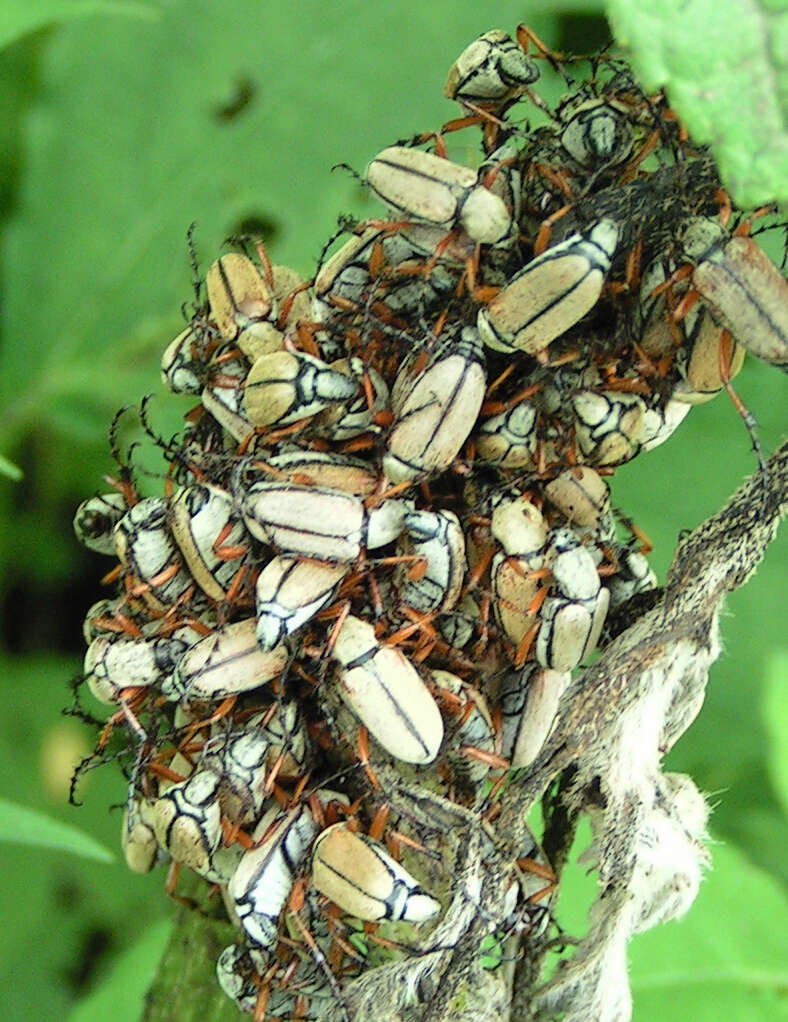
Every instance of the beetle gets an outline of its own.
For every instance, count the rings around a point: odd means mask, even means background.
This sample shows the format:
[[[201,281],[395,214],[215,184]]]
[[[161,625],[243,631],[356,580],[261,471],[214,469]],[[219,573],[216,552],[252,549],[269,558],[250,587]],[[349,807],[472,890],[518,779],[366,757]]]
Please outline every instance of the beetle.
[[[473,109],[479,106],[486,109],[497,110],[522,93],[528,85],[537,80],[539,76],[538,66],[528,58],[520,46],[506,33],[500,30],[492,30],[483,34],[466,47],[449,70],[444,89],[445,96]]]
[[[680,376],[671,393],[673,399],[691,404],[705,403],[717,395],[729,380],[733,380],[743,367],[745,348],[731,340],[730,352],[726,354],[723,349],[723,328],[714,321],[711,313],[702,302],[687,310],[678,323],[673,320],[674,303],[668,306],[666,290],[669,283],[671,297],[683,299],[687,292],[687,284],[679,281],[670,284],[675,274],[675,262],[669,258],[661,258],[654,261],[643,273],[640,294],[640,345],[647,356],[655,360],[673,356]]]
[[[89,691],[102,703],[111,705],[117,704],[123,689],[161,684],[172,674],[179,660],[189,648],[190,642],[179,637],[145,639],[119,638],[113,635],[103,635],[96,638],[90,643],[84,659],[84,670]],[[184,629],[181,633],[190,633],[192,643],[198,638],[190,629]]]
[[[546,560],[553,577],[550,593],[545,600],[540,613],[541,625],[536,639],[535,656],[541,666],[557,671],[569,671],[580,664],[595,647],[603,626],[609,603],[609,591],[602,587],[593,557],[569,529],[557,529],[550,536],[550,548]]]
[[[599,297],[618,242],[619,229],[611,219],[602,219],[584,234],[576,233],[542,253],[517,273],[485,308],[480,309],[477,319],[479,332],[485,344],[495,350],[505,352],[522,351],[534,355],[575,324],[593,307]]]
[[[632,151],[634,140],[629,121],[629,110],[621,102],[605,97],[597,97],[561,105],[557,111],[560,123],[560,142],[566,153],[577,163],[586,168],[596,169],[600,166],[615,166],[626,160]]]
[[[213,376],[201,392],[201,400],[204,408],[230,435],[239,444],[248,443],[254,434],[254,428],[249,420],[245,410],[243,384],[248,372],[248,366],[245,361],[239,358],[221,364],[221,377]]]
[[[233,340],[243,331],[254,330],[255,325],[270,318],[273,308],[272,287],[249,258],[241,253],[229,253],[216,260],[209,269],[206,278],[206,288],[212,317],[225,340]]]
[[[249,727],[211,737],[204,745],[200,757],[200,768],[212,771],[220,777],[219,802],[222,813],[234,824],[245,825],[256,821],[262,808],[265,796],[266,769],[269,757],[270,740],[263,731]]]
[[[162,356],[161,365],[161,381],[172,393],[199,395],[203,387],[203,381],[208,372],[206,342],[207,327],[194,321],[174,338],[166,348]]]
[[[374,548],[385,545],[399,536],[408,506],[404,501],[389,499],[376,509],[368,510],[357,496],[328,488],[303,486],[286,483],[256,483],[235,495],[250,533],[283,554],[335,563],[349,563],[356,559],[363,548]]]
[[[502,683],[499,696],[502,718],[502,755],[510,760],[512,768],[528,766],[537,756],[553,727],[560,698],[570,683],[572,673],[545,668],[536,663],[530,663],[521,669],[509,673]]]
[[[537,443],[537,410],[531,403],[524,401],[511,408],[480,423],[474,436],[477,456],[481,459],[508,469],[526,468],[533,466]]]
[[[394,757],[410,763],[424,764],[432,762],[436,757],[443,737],[443,721],[436,703],[417,671],[403,653],[395,647],[380,645],[372,625],[352,615],[347,615],[337,635],[330,655],[339,662],[338,686],[343,699],[384,749]]]
[[[616,466],[633,458],[639,451],[645,426],[646,405],[639,395],[615,391],[586,391],[576,392],[571,399],[571,407],[574,414],[574,429],[579,461],[599,466]]]
[[[73,526],[77,539],[89,549],[99,553],[114,556],[116,552],[114,538],[114,528],[128,510],[128,505],[124,497],[117,491],[92,497],[79,504],[73,520]]]
[[[172,534],[195,581],[206,594],[217,601],[225,601],[229,586],[238,573],[238,558],[248,551],[248,535],[230,494],[214,485],[194,484],[183,489],[172,498],[169,505],[169,515]]]
[[[518,648],[532,628],[536,621],[538,594],[541,588],[539,577],[542,573],[548,529],[540,510],[528,500],[503,500],[493,511],[491,528],[494,536],[504,549],[495,555],[491,565],[491,581],[496,619],[512,643]]]
[[[153,825],[159,845],[170,854],[174,861],[200,872],[209,868],[211,856],[219,844],[222,834],[218,796],[220,777],[211,771],[200,770],[184,781],[173,785],[153,803],[152,812]]]
[[[333,599],[342,580],[350,570],[348,564],[332,564],[321,561],[299,559],[277,556],[270,561],[259,575],[256,587],[257,615],[257,642],[263,651],[271,650],[303,626]]]
[[[316,889],[335,903],[345,912],[360,919],[373,922],[385,919],[420,923],[433,918],[441,909],[440,903],[426,892],[414,877],[390,856],[383,845],[365,835],[355,833],[349,829],[346,823],[337,823],[323,830],[318,836],[313,847],[311,869],[312,881]]]
[[[459,520],[452,511],[417,511],[409,511],[404,518],[405,535],[409,541],[401,545],[401,551],[424,558],[426,567],[422,576],[409,580],[407,570],[399,572],[399,593],[402,600],[416,610],[425,613],[436,610],[445,611],[451,610],[459,599],[465,568],[465,539]]]
[[[246,723],[246,728],[258,730],[265,738],[268,743],[268,750],[266,764],[270,770],[277,770],[277,777],[288,778],[300,776],[306,771],[311,752],[306,726],[298,705],[295,701],[283,701],[275,704],[273,713],[270,709],[262,713],[253,715]]]
[[[697,217],[689,219],[683,231],[681,242],[684,255],[694,267],[691,276],[693,288],[711,312],[715,321],[729,331],[733,338],[758,359],[780,366],[788,366],[788,283],[773,263],[750,237],[738,235],[730,237],[721,225],[707,218]],[[677,319],[684,313],[692,298],[690,293],[674,313]]]
[[[285,480],[297,485],[307,485],[330,490],[338,490],[364,498],[370,496],[377,487],[379,478],[368,462],[361,459],[335,453],[331,451],[301,450],[296,449],[276,454],[267,459],[267,465],[274,470],[272,474],[275,478]]]
[[[148,873],[167,857],[159,847],[153,824],[153,802],[141,796],[131,796],[128,801],[124,810],[121,831],[121,844],[125,862],[131,871],[140,874]]]
[[[616,608],[639,593],[656,588],[658,579],[644,554],[636,550],[625,550],[617,555],[618,571],[604,581],[610,593],[610,608]]]
[[[301,862],[305,859],[318,828],[308,808],[303,804],[290,810],[270,829],[274,820],[264,816],[255,832],[256,839],[264,838],[259,845],[245,852],[228,886],[228,891],[247,937],[256,945],[264,949],[273,949],[276,943],[279,918],[287,900]]]
[[[381,375],[373,367],[366,367],[358,357],[347,359],[341,359],[331,363],[330,370],[346,375],[359,381],[367,379],[373,401],[369,406],[367,394],[363,391],[347,401],[334,403],[319,414],[315,422],[315,428],[320,435],[338,441],[348,440],[369,432],[380,432],[381,427],[375,423],[375,417],[388,408],[389,390]]]
[[[287,648],[281,645],[265,652],[258,647],[256,636],[256,619],[252,618],[220,627],[194,644],[179,660],[172,676],[168,677],[162,685],[162,692],[168,699],[186,702],[197,700],[219,700],[231,695],[251,690],[269,682],[282,673],[288,661],[289,655]]]
[[[610,512],[610,492],[607,483],[593,468],[586,466],[576,466],[562,471],[544,485],[544,493],[548,500],[561,514],[575,533],[581,538],[587,537],[609,543],[615,536],[615,523]]]
[[[155,611],[166,610],[168,605],[182,598],[192,584],[192,580],[176,547],[169,528],[167,501],[161,498],[143,498],[121,518],[114,530],[116,552],[124,568],[145,587],[141,588],[142,599]]]
[[[487,703],[482,693],[451,672],[433,668],[430,672],[432,680],[438,687],[438,699],[446,705],[451,716],[455,722],[451,730],[450,743],[446,751],[447,758],[457,779],[476,788],[485,780],[490,769],[490,761],[483,758],[474,758],[472,753],[493,754],[495,746],[495,733]],[[464,749],[470,749],[469,755],[465,753]]]
[[[335,371],[319,359],[302,352],[283,351],[263,355],[253,364],[246,379],[244,394],[244,403],[248,419],[255,427],[267,427],[275,424],[284,425],[310,416],[334,404],[349,401],[358,394],[359,382],[344,373]]]
[[[445,227],[447,233],[457,224],[477,243],[492,244],[504,240],[510,232],[513,218],[501,198],[480,183],[477,172],[430,153],[401,146],[392,146],[379,153],[368,166],[366,180],[371,191],[399,217]]]
[[[442,471],[450,466],[472,429],[483,401],[486,381],[484,357],[478,333],[473,327],[463,327],[459,336],[440,345],[425,369],[413,377],[408,364],[400,371],[392,393],[395,415],[383,461],[383,471],[392,482],[396,483]],[[399,388],[401,397],[394,396]]]

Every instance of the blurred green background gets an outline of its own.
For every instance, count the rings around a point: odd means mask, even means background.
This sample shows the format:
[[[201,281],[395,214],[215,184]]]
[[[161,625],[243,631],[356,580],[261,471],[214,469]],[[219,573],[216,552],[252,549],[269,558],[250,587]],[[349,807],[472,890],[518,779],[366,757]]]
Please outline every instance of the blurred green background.
[[[4,696],[0,734],[0,795],[77,826],[117,852],[120,813],[106,807],[123,799],[123,780],[110,768],[90,774],[79,788],[84,809],[66,805],[72,765],[89,750],[90,735],[78,721],[60,716],[82,656],[81,621],[110,562],[77,547],[70,528],[74,508],[113,468],[105,437],[114,410],[153,391],[151,418],[161,433],[173,433],[191,402],[165,394],[157,376],[161,350],[182,326],[181,305],[193,296],[185,235],[192,220],[203,269],[227,237],[240,229],[262,231],[274,262],[290,264],[308,277],[339,213],[374,213],[350,174],[330,168],[343,160],[360,170],[387,143],[442,124],[457,112],[441,94],[446,71],[458,52],[483,30],[526,22],[552,47],[578,52],[594,50],[610,36],[597,3],[496,1],[486,5],[404,0],[397,5],[303,0],[285,5],[240,0],[159,0],[143,3],[4,0],[0,23],[0,453],[23,470],[21,482],[0,474],[0,672]],[[635,1019],[728,1017],[736,1020],[788,1018],[786,876],[788,774],[785,684],[788,668],[785,598],[787,540],[780,536],[753,582],[730,598],[723,624],[725,651],[714,669],[704,712],[670,757],[670,768],[688,771],[712,798],[715,868],[689,920],[644,936],[632,948]],[[0,845],[0,1020],[106,1019],[106,1002],[84,1000],[139,938],[145,942],[110,983],[113,1020],[134,1020],[165,928],[152,926],[173,913],[163,893],[163,876],[134,877],[118,860],[110,865],[30,845]],[[718,508],[755,465],[746,431],[725,397],[694,412],[668,444],[617,473],[613,501],[635,519],[655,543],[654,566],[663,577],[680,530],[693,527]],[[770,451],[785,433],[786,388],[783,374],[748,359],[737,388],[759,421],[761,442]],[[451,141],[458,159],[476,139]]]

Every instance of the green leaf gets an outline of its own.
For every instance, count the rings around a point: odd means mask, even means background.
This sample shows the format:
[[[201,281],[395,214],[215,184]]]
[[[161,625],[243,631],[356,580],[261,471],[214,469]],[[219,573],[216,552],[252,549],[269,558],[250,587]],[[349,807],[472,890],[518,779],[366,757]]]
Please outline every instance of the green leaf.
[[[4,0],[0,12],[0,47],[6,46],[27,33],[60,22],[93,14],[114,15],[131,18],[154,19],[159,16],[157,9],[152,3],[136,2],[132,0]]]
[[[608,15],[617,41],[628,50],[633,66],[647,89],[666,88],[671,103],[696,141],[712,146],[724,183],[736,201],[745,208],[773,201],[788,201],[788,15],[784,0],[725,0],[607,0]]]
[[[767,761],[774,786],[786,812],[788,812],[788,698],[788,650],[781,650],[770,657],[766,666],[766,678],[762,701],[762,715],[765,728],[769,737]]]
[[[5,799],[0,799],[0,841],[42,847],[69,852],[106,863],[115,862],[115,856],[106,848],[78,829],[51,818],[39,811],[15,804]]]
[[[0,475],[4,475],[13,480],[14,481],[20,481],[23,477],[23,473],[21,469],[2,455],[0,455]]]
[[[68,1016],[67,1022],[106,1022],[111,1019],[115,1022],[136,1022],[141,1016],[145,996],[164,950],[171,936],[173,925],[172,920],[162,920],[149,928],[135,944],[122,954],[115,958],[111,970],[96,989],[75,1006]]]
[[[702,1022],[718,1022],[721,1016],[741,1022],[776,1022],[788,1018],[788,902],[782,889],[773,879],[758,871],[732,846],[712,845],[713,868],[704,880],[698,898],[683,920],[666,924],[634,938],[630,947],[630,966],[636,1022],[660,1022],[667,1017]]]

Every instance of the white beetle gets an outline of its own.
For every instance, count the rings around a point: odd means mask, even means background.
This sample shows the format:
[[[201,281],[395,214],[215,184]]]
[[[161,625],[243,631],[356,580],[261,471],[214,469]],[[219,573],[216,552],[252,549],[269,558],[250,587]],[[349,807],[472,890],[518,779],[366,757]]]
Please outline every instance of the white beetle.
[[[605,583],[610,593],[610,608],[619,606],[634,596],[641,592],[653,589],[657,586],[657,578],[646,557],[637,550],[626,550],[618,555],[618,570],[616,574],[607,579]]]
[[[537,353],[579,321],[594,305],[599,298],[619,237],[619,230],[613,221],[604,218],[585,234],[574,234],[548,249],[525,266],[478,315],[478,329],[485,344],[498,351],[509,352],[520,350],[530,354]]]
[[[547,560],[553,575],[552,591],[545,601],[540,612],[541,624],[537,637],[535,651],[536,659],[543,667],[558,671],[569,671],[580,664],[596,646],[609,605],[609,591],[601,586],[595,563],[590,553],[568,529],[554,530],[551,536],[551,547]]]
[[[533,467],[537,441],[536,421],[537,411],[531,402],[523,401],[504,412],[489,418],[480,423],[475,434],[476,450],[480,459],[509,469]]]
[[[333,599],[342,580],[350,570],[347,564],[332,564],[321,561],[299,559],[277,556],[270,561],[259,575],[256,587],[257,609],[257,641],[262,650],[269,651],[302,627]]]
[[[371,625],[350,614],[342,624],[331,653],[341,666],[338,677],[339,690],[344,700],[383,748],[394,757],[410,763],[424,764],[432,762],[437,755],[443,736],[443,721],[435,701],[414,667],[399,649],[380,645]]]
[[[246,379],[244,394],[245,410],[250,423],[256,427],[288,424],[313,415],[335,403],[343,403],[355,397],[359,389],[358,381],[343,373],[334,370],[320,360],[303,352],[282,350],[263,355],[253,364]]]
[[[380,507],[369,511],[358,496],[332,489],[274,482],[252,484],[235,495],[249,531],[256,537],[284,554],[331,562],[348,563],[356,559],[363,548],[373,549],[393,541],[401,533],[404,515],[408,509],[407,502],[387,499]]]
[[[88,687],[96,699],[105,704],[112,705],[118,702],[122,690],[134,687],[147,687],[164,682],[172,673],[179,660],[189,648],[190,641],[182,637],[143,639],[119,638],[114,634],[97,636],[89,645],[84,660],[84,670]],[[191,630],[183,630],[184,634],[188,631],[192,643],[198,638]]]
[[[493,244],[506,238],[510,231],[512,222],[511,213],[500,198],[481,184],[477,172],[430,153],[401,146],[391,146],[377,155],[367,168],[367,183],[373,193],[399,217],[445,227],[448,233],[457,223],[475,242]]]
[[[177,335],[164,351],[161,362],[161,381],[172,393],[199,395],[203,386],[203,380],[207,372],[205,338],[206,330],[197,325],[191,324]]]
[[[384,380],[374,368],[366,368],[360,358],[355,357],[348,359],[341,359],[331,363],[331,370],[359,381],[366,375],[373,395],[372,408],[369,407],[366,395],[363,391],[347,401],[336,402],[319,414],[314,426],[320,435],[336,441],[345,441],[369,432],[380,432],[380,427],[373,421],[374,417],[388,408],[389,390]]]
[[[405,535],[409,542],[401,544],[402,553],[411,553],[425,559],[427,569],[421,577],[409,581],[407,568],[399,575],[399,592],[401,600],[416,610],[424,613],[436,610],[447,611],[454,607],[461,591],[465,567],[465,541],[462,528],[456,515],[450,511],[411,511],[404,517]]]
[[[220,777],[211,771],[201,770],[182,782],[173,785],[154,802],[152,809],[153,826],[160,846],[170,854],[174,861],[200,872],[209,868],[211,856],[219,844],[222,834],[218,796]]]
[[[615,466],[633,458],[639,452],[645,425],[646,407],[642,398],[637,395],[615,391],[580,391],[573,396],[571,403],[574,416],[575,435],[580,456],[578,460],[600,466]]]
[[[751,238],[742,236],[729,237],[722,227],[713,220],[698,217],[688,220],[681,239],[684,253],[695,266],[690,280],[717,323],[729,331],[733,338],[755,356],[770,363],[782,366],[788,365],[788,284],[778,269]]]
[[[229,253],[216,260],[209,268],[206,279],[206,288],[212,316],[224,338],[232,341],[242,332],[254,328],[256,324],[269,319],[273,308],[273,298],[270,287],[257,268],[247,256],[239,253]]]
[[[77,539],[87,548],[99,553],[113,556],[116,552],[113,532],[117,524],[129,509],[123,496],[118,491],[92,497],[79,504],[73,520],[73,526]]]
[[[415,878],[389,855],[384,846],[365,835],[352,832],[345,823],[337,823],[322,831],[315,842],[312,857],[312,880],[316,889],[349,914],[366,921],[397,920],[419,923],[433,918],[440,910],[440,904],[419,885]]]
[[[493,606],[497,621],[512,643],[518,647],[536,621],[536,615],[530,608],[540,586],[540,581],[532,575],[543,568],[548,526],[539,510],[527,499],[505,500],[494,509],[492,517],[492,532],[505,551],[496,554],[491,565],[491,580],[494,599]]]
[[[167,610],[179,597],[183,596],[192,584],[192,580],[175,545],[169,527],[167,502],[162,498],[143,498],[123,516],[117,524],[114,531],[115,548],[122,565],[141,583],[147,583],[141,594],[144,601],[156,611]]]
[[[586,466],[575,466],[562,471],[544,486],[545,496],[562,514],[573,531],[581,538],[586,537],[605,542],[612,541],[615,535],[615,524],[610,511],[610,493],[607,483],[594,469]]]
[[[246,723],[247,728],[257,730],[264,735],[268,743],[268,751],[266,763],[269,769],[277,768],[277,776],[285,778],[302,776],[306,769],[307,761],[310,755],[310,746],[305,723],[296,701],[284,701],[277,704],[273,715],[268,711],[253,715]]]
[[[160,848],[156,836],[153,823],[154,818],[152,802],[141,796],[130,797],[124,810],[121,832],[121,844],[126,864],[131,871],[140,874],[148,873],[166,857]]]
[[[435,684],[445,693],[442,700],[448,703],[450,719],[450,732],[451,740],[446,751],[446,755],[455,776],[460,782],[468,782],[475,787],[482,783],[489,772],[490,765],[482,760],[465,754],[462,747],[469,747],[485,753],[493,753],[495,746],[495,732],[487,703],[482,693],[452,673],[444,670],[432,669],[430,673]]]
[[[242,387],[249,368],[244,360],[238,359],[231,362],[225,362],[222,366],[221,381],[215,378],[208,382],[201,392],[201,399],[204,408],[230,435],[239,444],[248,442],[254,433],[254,429],[247,416],[244,404],[244,391]]]
[[[265,794],[264,790],[270,742],[267,735],[259,729],[247,728],[211,737],[203,747],[200,759],[200,769],[212,771],[220,777],[219,802],[222,813],[233,823],[245,825],[257,820],[263,805]]]
[[[406,364],[394,386],[395,393],[399,388],[402,396],[400,401],[392,395],[396,415],[383,461],[383,471],[395,483],[442,471],[450,466],[472,429],[483,401],[486,381],[482,348],[477,331],[470,327],[463,327],[459,339],[452,339],[440,345],[427,367],[413,378]]]
[[[378,476],[368,463],[360,459],[331,452],[295,449],[276,454],[267,459],[267,463],[274,471],[274,477],[298,485],[306,485],[323,489],[338,490],[363,498],[372,494],[378,486]]]
[[[495,109],[499,108],[523,92],[525,87],[539,78],[539,68],[508,34],[500,30],[492,30],[483,34],[466,47],[449,70],[443,95],[460,103]]]
[[[318,828],[308,808],[302,805],[291,810],[277,823],[260,845],[245,852],[229,884],[228,890],[246,935],[253,944],[265,949],[273,948],[276,942],[279,918],[291,891],[299,865],[305,859]],[[256,837],[263,836],[274,821],[265,816],[255,832]]]
[[[173,675],[162,683],[162,692],[168,699],[181,701],[220,700],[228,696],[256,688],[272,680],[284,670],[289,657],[288,649],[281,645],[264,653],[258,646],[256,636],[256,620],[252,618],[220,627],[193,645],[180,659]]]
[[[228,588],[238,571],[238,558],[228,560],[221,557],[221,549],[233,548],[248,542],[248,535],[230,494],[216,486],[195,484],[186,487],[171,499],[169,509],[172,534],[194,579],[206,594],[217,601],[225,600]]]
[[[569,685],[571,677],[570,671],[559,671],[547,669],[535,663],[529,663],[520,671],[512,671],[503,681],[499,697],[502,717],[502,755],[509,759],[513,768],[528,766],[535,759],[552,730],[560,697]]]
[[[558,113],[562,126],[560,137],[561,144],[570,157],[585,168],[595,169],[600,166],[615,166],[627,159],[633,149],[633,135],[628,119],[628,110],[623,104],[613,100],[598,97],[578,103],[572,103],[560,107]]]
[[[709,310],[700,302],[691,308],[678,323],[672,323],[672,313],[662,292],[655,296],[653,292],[666,282],[675,269],[675,262],[669,258],[662,258],[654,261],[642,274],[640,297],[640,344],[646,355],[655,360],[670,356],[675,350],[675,365],[681,375],[671,394],[672,399],[693,405],[707,402],[716,396],[724,385],[721,361],[722,327],[715,322]],[[730,381],[741,371],[745,356],[745,347],[732,341],[732,347],[728,360],[727,375]],[[688,282],[677,282],[671,286],[676,302],[687,293]],[[675,334],[679,337],[681,344],[676,350]]]

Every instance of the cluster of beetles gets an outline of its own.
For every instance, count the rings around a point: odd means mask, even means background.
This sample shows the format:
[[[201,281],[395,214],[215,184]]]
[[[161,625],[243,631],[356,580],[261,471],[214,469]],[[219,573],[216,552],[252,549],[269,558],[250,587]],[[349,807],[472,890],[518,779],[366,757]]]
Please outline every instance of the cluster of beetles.
[[[95,757],[120,761],[129,783],[121,841],[128,867],[142,874],[165,862],[190,869],[221,895],[239,936],[218,958],[218,981],[244,1012],[264,1017],[320,1018],[353,977],[408,953],[438,920],[453,892],[443,816],[394,809],[386,795],[392,778],[495,824],[495,793],[510,769],[528,767],[544,743],[572,674],[656,586],[642,536],[611,504],[608,479],[617,467],[665,441],[694,406],[731,387],[746,351],[777,366],[788,364],[788,289],[781,273],[754,241],[747,221],[731,208],[708,152],[692,143],[662,96],[643,94],[623,61],[603,56],[584,62],[581,82],[521,27],[516,39],[492,30],[469,45],[449,71],[445,92],[462,110],[444,129],[384,149],[368,165],[364,183],[387,210],[379,219],[343,226],[345,242],[322,256],[313,280],[270,262],[261,242],[242,241],[210,265],[187,326],[165,350],[161,371],[165,386],[198,402],[177,437],[157,440],[169,465],[161,496],[143,496],[127,460],[108,491],[79,505],[74,527],[84,545],[118,560],[105,581],[115,589],[87,612],[83,684],[110,712]],[[554,874],[536,841],[513,866],[510,919],[549,928]],[[546,61],[564,75],[571,93],[553,110],[531,89]],[[447,158],[454,130],[478,131],[482,148],[474,169]],[[523,109],[536,125],[506,115]]]

